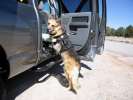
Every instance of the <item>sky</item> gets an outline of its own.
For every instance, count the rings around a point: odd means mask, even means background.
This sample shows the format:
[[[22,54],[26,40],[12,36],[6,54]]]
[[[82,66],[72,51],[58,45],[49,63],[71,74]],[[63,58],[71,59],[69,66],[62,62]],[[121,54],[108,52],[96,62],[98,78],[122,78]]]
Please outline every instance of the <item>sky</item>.
[[[123,27],[127,27],[129,25],[133,25],[133,0],[107,0],[107,25],[111,27],[116,29],[117,28],[122,26]]]

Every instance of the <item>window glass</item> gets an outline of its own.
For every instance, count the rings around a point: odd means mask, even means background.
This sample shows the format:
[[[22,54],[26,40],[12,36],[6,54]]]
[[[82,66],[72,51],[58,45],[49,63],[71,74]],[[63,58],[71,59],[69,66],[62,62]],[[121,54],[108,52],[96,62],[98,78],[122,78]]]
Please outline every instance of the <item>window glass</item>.
[[[91,11],[91,0],[86,0],[85,4],[84,2],[82,9],[81,7],[81,12],[86,12]]]
[[[77,7],[79,6],[80,2],[80,0],[63,0],[63,2],[65,6],[69,12],[75,12]]]
[[[40,0],[38,7],[40,11],[41,10],[47,13],[50,13],[50,10],[49,5],[47,1],[48,0]]]
[[[99,0],[99,15],[101,19],[102,17],[102,0]]]
[[[63,0],[63,3],[66,8],[67,9],[69,13],[80,12],[87,12],[91,11],[91,0]]]
[[[50,9],[49,5],[48,0],[40,0],[38,7],[38,9],[49,14],[53,12],[51,11],[54,9]],[[60,15],[60,10],[61,10],[59,5],[59,1],[57,0],[55,0],[56,5],[55,5],[57,9],[57,15],[61,16]]]

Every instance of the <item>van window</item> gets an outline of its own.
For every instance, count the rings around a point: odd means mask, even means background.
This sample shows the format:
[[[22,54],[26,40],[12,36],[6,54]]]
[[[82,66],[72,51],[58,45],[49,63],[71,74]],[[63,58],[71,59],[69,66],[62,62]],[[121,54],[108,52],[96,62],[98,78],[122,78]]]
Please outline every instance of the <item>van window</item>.
[[[63,0],[63,3],[65,7],[69,13],[80,12],[90,12],[92,7],[91,6],[91,0]]]
[[[102,0],[99,0],[99,17],[102,18]]]

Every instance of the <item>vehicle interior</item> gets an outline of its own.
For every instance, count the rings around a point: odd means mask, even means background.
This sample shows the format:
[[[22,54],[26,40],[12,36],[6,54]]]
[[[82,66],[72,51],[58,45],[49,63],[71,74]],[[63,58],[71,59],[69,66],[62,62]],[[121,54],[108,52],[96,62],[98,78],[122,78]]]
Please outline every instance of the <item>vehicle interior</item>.
[[[106,4],[105,0],[76,0],[72,2],[71,0],[56,0],[56,13],[57,15],[61,20],[62,25],[65,26],[66,32],[69,36],[73,46],[78,53],[78,54],[83,56],[84,55],[88,54],[88,52],[92,55],[94,56],[99,48],[103,47],[104,43],[105,28],[106,18],[105,7],[106,9],[105,2]],[[42,32],[43,36],[42,36],[44,40],[48,40],[46,39],[50,36],[47,35],[47,29],[44,27],[47,26],[47,21],[48,17],[46,16],[54,12],[50,9],[49,4],[47,0],[40,0],[38,4],[39,4],[39,9],[41,13],[41,14],[45,16],[44,23],[42,26]],[[50,43],[49,42],[45,41],[42,42],[47,42],[46,44]],[[69,6],[69,5],[73,5],[74,6]],[[98,5],[99,2],[99,7]],[[49,45],[44,45],[47,46]],[[46,13],[43,13],[44,12]]]

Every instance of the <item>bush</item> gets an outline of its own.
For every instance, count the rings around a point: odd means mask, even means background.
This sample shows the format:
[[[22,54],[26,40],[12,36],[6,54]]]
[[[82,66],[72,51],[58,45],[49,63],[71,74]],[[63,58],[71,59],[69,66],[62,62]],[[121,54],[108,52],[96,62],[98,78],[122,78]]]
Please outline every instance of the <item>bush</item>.
[[[133,25],[132,27],[131,25],[127,27],[125,31],[124,37],[133,37]]]
[[[119,27],[119,28],[115,30],[114,28],[107,27],[106,30],[106,35],[109,36],[116,36],[129,37],[133,37],[133,26],[131,25],[129,25],[129,26],[125,28],[121,27]]]
[[[121,27],[116,30],[114,35],[117,36],[124,36],[125,32],[125,29],[122,27]]]
[[[107,36],[111,36],[115,34],[115,29],[108,27],[106,29],[106,34]]]

